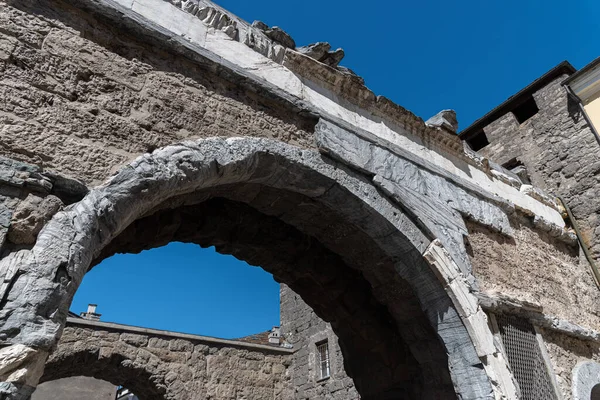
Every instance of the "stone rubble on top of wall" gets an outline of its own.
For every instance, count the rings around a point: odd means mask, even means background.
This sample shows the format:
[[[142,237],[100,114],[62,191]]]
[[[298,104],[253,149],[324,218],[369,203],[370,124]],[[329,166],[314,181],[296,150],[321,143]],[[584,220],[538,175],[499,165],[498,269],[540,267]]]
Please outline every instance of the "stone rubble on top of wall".
[[[536,215],[540,224],[566,241],[573,241],[574,235],[565,228],[560,209],[552,207],[552,202],[541,203],[527,194],[518,192],[518,184],[507,171],[498,174],[488,160],[468,153],[458,135],[451,132],[454,121],[440,125],[432,121],[428,124],[409,111],[381,96],[377,96],[365,86],[362,79],[354,75],[345,73],[309,56],[321,59],[328,45],[316,44],[299,51],[285,47],[272,39],[264,32],[271,31],[270,35],[291,45],[281,32],[260,22],[250,25],[207,0],[179,2],[156,0],[115,0],[125,8],[122,15],[128,16],[141,24],[142,28],[153,30],[159,24],[162,34],[167,34],[185,46],[191,44],[190,50],[219,57],[212,62],[224,63],[238,73],[285,100],[290,101],[302,110],[324,118],[352,132],[364,130],[385,141],[384,147],[396,145],[404,148],[418,158],[430,160],[449,172],[463,177],[471,183],[504,199],[529,215]],[[233,39],[214,26],[224,29],[235,25],[237,32]],[[255,57],[238,46],[244,43],[246,37],[246,45],[257,52]],[[101,0],[94,7],[106,8],[108,0]],[[261,56],[274,60],[281,66],[271,65]],[[456,159],[467,164],[463,166],[457,166]],[[214,11],[199,11],[211,6]],[[195,21],[198,15],[203,17],[202,21]],[[153,23],[142,22],[140,16]],[[548,229],[549,225],[556,225],[556,229]],[[191,17],[181,18],[183,12]],[[112,2],[107,7],[115,7]]]
[[[342,48],[331,51],[329,43],[320,42],[297,48],[293,39],[279,27],[269,27],[260,21],[250,24],[208,0],[161,0],[200,20],[209,31],[218,36],[219,32],[229,40],[241,43],[263,56],[285,67],[302,78],[312,81],[329,90],[352,104],[357,105],[375,116],[389,121],[391,125],[397,125],[417,136],[427,145],[449,152],[454,156],[469,162],[473,161],[464,156],[462,141],[457,136],[437,127],[427,125],[422,119],[384,96],[377,96],[365,86],[364,80],[348,68],[339,66],[344,54]],[[207,39],[203,37],[206,33],[193,28],[188,29],[178,25],[182,23],[158,9],[153,9],[152,0],[114,0],[118,3],[147,17],[151,16],[164,26],[188,40],[201,43]]]
[[[342,48],[330,52],[331,46],[327,43],[320,42],[296,49],[296,44],[293,38],[278,26],[270,27],[262,21],[256,21],[250,25],[217,5],[207,0],[164,0],[196,17],[210,27],[223,32],[232,39],[241,42],[261,54],[279,63],[283,62],[283,55],[286,48],[297,50],[308,56],[333,68],[337,68],[344,56]],[[343,73],[347,69],[341,69]]]

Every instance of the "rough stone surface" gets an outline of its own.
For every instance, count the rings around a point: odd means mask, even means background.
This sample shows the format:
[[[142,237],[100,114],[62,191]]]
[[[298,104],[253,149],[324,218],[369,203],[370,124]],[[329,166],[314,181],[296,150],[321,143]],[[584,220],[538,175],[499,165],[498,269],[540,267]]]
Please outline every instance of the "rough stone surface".
[[[443,128],[455,134],[458,130],[458,122],[455,110],[442,110],[434,116],[429,119],[425,122],[428,125]]]
[[[546,234],[535,230],[524,224],[514,223],[514,239],[493,232],[478,224],[468,223],[471,260],[474,272],[478,279],[482,292],[492,295],[499,293],[526,302],[543,305],[544,313],[590,328],[598,328],[600,321],[600,304],[596,301],[598,292],[588,267],[579,263],[579,248],[568,246],[554,240]]]
[[[344,369],[337,362],[333,379],[321,383],[302,376],[303,368],[315,369],[308,346],[292,358],[300,396],[353,397],[357,391],[363,399],[513,399],[513,389],[478,303],[478,271],[494,283],[513,284],[470,264],[496,263],[501,257],[482,250],[469,259],[464,237],[470,235],[465,219],[476,223],[518,247],[531,245],[519,226],[529,217],[531,234],[544,235],[547,253],[570,253],[560,259],[562,270],[572,270],[578,254],[563,250],[574,243],[555,201],[537,190],[521,191],[523,179],[466,150],[457,136],[449,131],[454,122],[427,124],[403,108],[367,90],[361,78],[335,68],[344,51],[325,51],[319,61],[278,44],[267,36],[268,26],[247,24],[209,1],[106,0],[0,1],[0,154],[32,165],[0,161],[0,239],[24,225],[18,203],[32,193],[48,202],[53,194],[69,205],[42,227],[33,246],[3,246],[0,322],[0,345],[25,346],[43,354],[55,346],[65,323],[68,306],[88,267],[116,252],[134,252],[178,240],[211,246],[266,269],[295,292],[315,314],[300,303],[290,308],[316,327],[301,325],[292,340],[304,345],[324,335],[331,339],[334,355],[344,354]],[[105,360],[100,349],[92,351],[91,359],[118,366],[132,369],[160,395],[174,381],[170,396],[186,398],[188,370],[172,365],[158,377],[110,354]],[[153,348],[176,364],[193,352],[185,340],[171,342],[128,332],[115,340],[117,349]],[[28,396],[39,359],[22,373],[33,378],[25,383],[13,378],[0,384],[11,400]],[[230,387],[219,387],[207,397],[240,398]],[[442,260],[426,261],[434,243],[441,249]],[[0,368],[19,371],[19,362],[8,357]],[[72,347],[92,342],[82,333]],[[86,194],[85,184],[95,185],[105,182]],[[550,287],[565,290],[568,280]],[[62,191],[78,194],[65,200]],[[225,359],[206,357],[219,365]]]
[[[308,45],[295,49],[300,53],[319,61],[325,57],[329,52],[331,48],[331,44],[324,42],[319,42]]]
[[[600,363],[600,346],[598,341],[584,340],[568,336],[548,330],[543,330],[543,336],[556,378],[562,393],[564,400],[574,400],[578,399],[573,390],[574,382],[574,378],[573,374],[577,372],[575,368],[581,363],[590,362]]]
[[[85,16],[62,2],[45,3],[24,1],[18,3],[19,10],[1,1],[0,25],[4,26],[0,36],[16,41],[9,60],[0,61],[0,127],[0,155],[27,162],[77,178],[89,184],[96,184],[104,180],[120,166],[146,151],[186,139],[220,135],[270,137],[304,147],[312,147],[308,132],[313,122],[285,109],[269,100],[201,69],[195,64],[180,56],[174,56],[160,47],[149,47],[134,36],[115,32],[112,27],[89,16]]]
[[[16,207],[10,223],[10,227],[8,231],[8,240],[15,244],[34,244],[38,234],[44,225],[49,221],[51,217],[63,207],[63,203],[58,197],[51,195],[42,198],[36,195],[30,194]]]
[[[578,364],[573,370],[573,400],[581,400],[594,399],[598,395],[592,391],[596,386],[600,385],[600,363],[587,361]],[[593,392],[595,396],[591,396]]]
[[[525,166],[531,182],[536,187],[563,197],[569,206],[582,229],[583,235],[589,246],[595,259],[600,260],[600,192],[600,146],[579,108],[560,83],[568,76],[563,75],[532,95],[540,111],[520,125],[512,113],[508,113],[484,128],[490,144],[479,151],[502,165],[516,159]],[[599,297],[595,296],[596,304]]]
[[[295,42],[289,34],[280,28],[275,26],[264,31],[267,36],[276,42],[280,43],[282,45],[287,48],[295,49],[296,47]]]
[[[340,399],[355,400],[360,399],[352,380],[346,373],[344,369],[344,360],[338,343],[338,339],[330,325],[318,317],[310,307],[295,293],[285,285],[281,285],[281,326],[283,338],[300,351],[294,353],[290,372],[295,398],[302,399],[308,398],[313,399],[327,398],[327,394],[333,399]],[[317,344],[326,340],[329,348],[331,377],[328,379],[320,381]]]
[[[107,328],[101,325],[95,326],[71,324],[66,327],[58,346],[48,361],[42,382],[73,376],[92,376],[119,385],[123,385],[145,400],[191,400],[212,399],[217,400],[242,399],[255,400],[292,398],[288,367],[290,363],[288,353],[275,348],[245,346],[240,343],[223,341],[211,342],[198,337],[186,339],[151,332],[146,334],[126,332],[128,327]]]
[[[41,233],[32,251],[13,254],[0,261],[2,269],[34,267],[36,284],[46,286],[44,293],[62,293],[60,312],[66,313],[66,306],[92,260],[121,232],[128,238],[136,238],[136,225],[131,236],[122,230],[140,217],[141,226],[158,227],[153,215],[160,221],[193,221],[197,219],[177,218],[157,212],[165,207],[188,213],[182,205],[194,205],[206,198],[201,190],[227,185],[214,195],[245,202],[262,212],[280,217],[283,221],[311,235],[341,257],[340,276],[351,276],[358,269],[366,281],[356,279],[349,285],[331,275],[336,269],[325,271],[316,266],[337,264],[316,259],[302,261],[291,252],[275,252],[278,257],[288,257],[306,267],[297,269],[287,260],[255,258],[266,269],[278,265],[288,265],[301,274],[312,264],[315,270],[301,279],[275,271],[274,275],[291,286],[325,319],[330,321],[339,337],[342,352],[356,356],[345,360],[363,398],[377,398],[407,395],[427,398],[447,394],[451,379],[443,373],[443,365],[451,363],[453,390],[463,391],[463,398],[491,398],[491,390],[470,339],[448,297],[416,249],[423,246],[425,237],[395,205],[379,195],[377,189],[339,165],[321,158],[318,153],[271,141],[254,139],[213,139],[166,148],[140,158],[105,184],[91,192],[83,201],[56,215]],[[51,345],[60,326],[59,312],[54,320],[36,320],[33,325],[23,326],[28,314],[37,312],[27,305],[41,300],[28,299],[32,295],[20,289],[32,278],[24,273],[15,281],[6,309],[12,311],[3,322],[2,331],[9,335],[14,326],[20,326],[19,335],[12,340],[31,341],[38,346]],[[205,231],[183,225],[183,230],[162,230],[153,242],[140,237],[141,243],[127,246],[128,251],[172,240],[172,235],[220,231],[212,229]],[[231,242],[232,234],[226,233],[227,241],[220,240],[215,244],[225,252],[245,251],[244,242]],[[396,367],[376,367],[383,353],[387,359],[394,353]],[[238,216],[234,227],[249,229],[263,225],[258,223],[240,224]],[[261,234],[255,237],[266,238],[271,250],[285,247],[273,246],[272,237]],[[362,295],[350,298],[360,302],[354,305],[343,297],[348,292]],[[346,222],[355,226],[339,229],[328,221],[332,218],[343,226]],[[374,321],[357,329],[351,325],[370,319]],[[267,187],[258,192],[243,182]],[[230,229],[219,216],[213,222]],[[306,198],[286,197],[286,190]],[[48,279],[40,279],[40,264]],[[252,260],[248,254],[240,253],[240,258]],[[429,383],[424,386],[412,386],[420,381]],[[250,240],[246,245],[256,246],[259,242]],[[64,241],[55,241],[59,231]],[[238,238],[253,238],[240,232]],[[414,378],[414,373],[423,375],[423,380]],[[53,252],[46,252],[50,240]],[[149,224],[144,222],[144,215],[149,215]],[[448,349],[449,361],[441,345]],[[298,248],[305,257],[312,255]],[[117,236],[116,249],[122,243]],[[279,230],[270,228],[271,235]],[[284,233],[283,238],[295,237]],[[200,215],[214,215],[214,211]],[[295,243],[307,243],[305,239]]]
[[[36,391],[31,395],[31,400],[115,400],[117,390],[117,386],[105,381],[89,377],[81,376],[73,376],[75,377],[63,378],[51,381],[45,382],[37,386]]]
[[[38,378],[42,371],[40,360],[42,365],[48,355],[39,352],[38,350],[23,345],[17,344],[16,345],[5,347],[0,350],[0,359],[2,367],[0,370],[0,379],[5,382],[22,383],[33,385]],[[28,368],[34,364],[38,366],[35,368]],[[9,365],[18,368],[7,368]]]

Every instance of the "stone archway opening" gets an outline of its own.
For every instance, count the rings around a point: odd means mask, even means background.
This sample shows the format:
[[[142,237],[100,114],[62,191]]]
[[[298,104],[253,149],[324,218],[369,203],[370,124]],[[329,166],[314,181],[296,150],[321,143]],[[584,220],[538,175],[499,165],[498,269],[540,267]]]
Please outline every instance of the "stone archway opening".
[[[252,266],[232,256],[218,253],[214,247],[203,248],[197,244],[173,241],[166,245],[154,247],[139,253],[116,254],[103,260],[86,274],[70,306],[71,313],[82,317],[100,321],[232,340],[254,335],[255,341],[268,342],[268,333],[280,325],[280,286],[266,270]],[[82,312],[90,308],[90,304],[98,308],[89,316]]]
[[[128,389],[119,385],[118,386],[106,381],[86,376],[72,376],[53,380],[40,383],[32,395],[30,400],[78,400],[82,399],[109,400],[142,400]]]
[[[117,388],[126,388],[140,400],[164,400],[167,392],[167,385],[159,374],[154,373],[131,360],[131,355],[120,354],[118,350],[107,354],[98,348],[90,349],[86,348],[77,351],[54,354],[48,363],[39,384],[49,385],[48,392],[49,396],[53,394],[52,390],[59,388],[61,395],[77,394],[83,398],[87,390],[91,390],[94,398],[100,398],[108,397],[112,385],[113,400],[118,392]],[[35,392],[31,400],[37,399]],[[88,385],[87,389],[82,385]]]
[[[469,393],[468,398],[487,396],[491,388],[466,330],[446,293],[423,258],[422,253],[431,239],[400,207],[381,194],[367,178],[314,152],[263,139],[209,139],[165,148],[140,158],[66,211],[58,214],[41,233],[30,255],[37,261],[43,260],[50,274],[49,283],[64,313],[83,276],[90,267],[115,253],[135,252],[177,241],[215,247],[219,252],[232,255],[271,272],[277,281],[287,284],[324,320],[329,322],[338,337],[347,370],[363,399],[455,398],[457,392]],[[38,313],[16,299],[9,306],[23,307],[21,313]],[[14,328],[10,317],[3,329]],[[26,335],[27,331],[20,329],[16,338]]]
[[[201,193],[194,193],[194,200],[181,199],[133,222],[104,248],[94,263],[118,253],[136,252],[164,245],[173,241],[197,244],[204,247],[215,246],[220,253],[232,255],[254,266],[262,267],[279,282],[284,283],[301,296],[320,318],[330,322],[339,339],[343,353],[351,356],[345,358],[346,369],[353,377],[364,398],[377,394],[388,393],[396,398],[417,398],[427,391],[427,383],[434,384],[429,376],[425,375],[403,336],[409,330],[394,321],[411,322],[411,326],[420,325],[420,343],[428,346],[427,337],[434,339],[428,345],[435,344],[435,333],[422,313],[418,300],[407,283],[394,274],[394,263],[375,246],[364,233],[343,222],[334,210],[323,208],[307,197],[262,186],[246,184],[242,185],[229,185]],[[352,267],[336,252],[327,247],[318,239],[282,221],[278,216],[264,214],[273,212],[276,206],[279,216],[305,206],[315,214],[310,218],[324,228],[318,234],[322,237],[336,238],[338,251],[353,261]],[[387,297],[385,301],[396,305],[395,316],[377,297],[372,286],[359,268],[360,264],[378,269],[372,274],[381,274],[378,280],[394,287],[393,297]],[[451,385],[450,377],[444,369],[447,361],[443,347],[439,344],[439,353],[429,354],[432,369],[436,363],[440,370],[428,372],[437,376],[442,387]],[[241,201],[238,196],[252,192],[253,205]],[[199,197],[207,199],[193,205]],[[380,297],[385,289],[380,287]]]

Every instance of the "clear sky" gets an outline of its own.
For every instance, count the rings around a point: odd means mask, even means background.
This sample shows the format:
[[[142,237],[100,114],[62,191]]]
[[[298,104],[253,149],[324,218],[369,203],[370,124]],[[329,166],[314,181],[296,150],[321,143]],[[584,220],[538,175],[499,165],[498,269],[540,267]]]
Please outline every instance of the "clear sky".
[[[154,328],[226,338],[236,338],[268,330],[279,323],[279,286],[267,272],[260,268],[251,266],[231,256],[218,254],[213,248],[205,249],[193,244],[173,243],[166,246],[134,254],[117,255],[105,260],[88,272],[74,299],[71,310],[77,313],[87,310],[87,303],[98,303],[97,312],[103,315],[100,320]]]
[[[217,0],[218,4],[250,22],[257,19],[283,28],[291,34],[299,46],[320,41],[330,42],[334,48],[342,47],[347,53],[341,64],[352,69],[366,80],[366,84],[377,94],[384,95],[425,119],[445,108],[455,109],[462,129],[563,60],[569,61],[578,69],[600,55],[598,36],[600,32],[600,2],[591,0],[558,1],[554,0],[454,1],[430,0],[407,1],[301,0]],[[104,320],[216,336],[232,338],[266,330],[279,323],[278,286],[266,272],[237,261],[232,257],[218,255],[212,250],[177,243],[137,255],[114,256],[89,272],[71,307],[74,312],[84,311],[88,303],[98,303]]]

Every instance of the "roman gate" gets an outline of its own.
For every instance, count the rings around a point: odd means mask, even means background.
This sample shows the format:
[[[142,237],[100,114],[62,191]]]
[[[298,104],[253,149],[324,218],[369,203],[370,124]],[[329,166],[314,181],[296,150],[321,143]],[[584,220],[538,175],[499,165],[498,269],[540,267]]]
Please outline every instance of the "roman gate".
[[[358,76],[339,65],[344,53],[321,43],[300,49],[284,31],[258,23],[250,25],[208,1],[118,0],[0,0],[0,232],[2,285],[0,289],[0,391],[5,399],[28,399],[44,373],[44,366],[63,333],[70,303],[87,270],[115,253],[135,252],[178,241],[213,247],[267,270],[296,293],[335,331],[344,359],[344,367],[363,399],[517,399],[521,390],[486,311],[518,312],[561,334],[589,337],[596,319],[576,304],[560,308],[540,298],[541,306],[482,291],[507,274],[520,274],[524,253],[532,270],[544,270],[560,286],[564,270],[581,281],[589,298],[597,298],[594,285],[580,259],[576,236],[563,219],[564,210],[556,198],[522,183],[517,176],[464,147],[457,135],[454,112],[444,110],[426,122],[399,106],[369,91]],[[160,394],[166,398],[204,399],[207,394],[165,379]],[[140,371],[148,360],[129,360]]]

